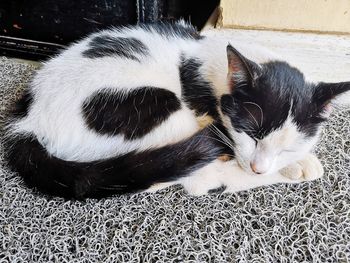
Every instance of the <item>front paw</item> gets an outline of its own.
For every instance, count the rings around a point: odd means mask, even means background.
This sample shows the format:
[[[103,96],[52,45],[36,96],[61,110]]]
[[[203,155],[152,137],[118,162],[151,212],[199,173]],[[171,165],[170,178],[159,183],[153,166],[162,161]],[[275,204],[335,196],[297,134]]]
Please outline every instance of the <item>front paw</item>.
[[[311,154],[307,154],[305,158],[297,163],[302,167],[304,180],[307,181],[309,181],[317,179],[322,177],[324,173],[324,170],[322,165],[318,158],[315,155]]]
[[[280,170],[280,174],[294,181],[309,181],[317,179],[322,177],[324,173],[323,167],[322,165],[316,156],[312,154],[307,154],[305,158],[302,160],[292,164]]]
[[[280,174],[287,178],[291,179],[292,180],[296,181],[298,180],[303,181],[303,168],[300,164],[296,163],[292,163],[294,164],[289,165],[286,167],[280,170]]]
[[[194,196],[200,196],[207,195],[209,190],[209,189],[204,187],[200,185],[198,186],[191,184],[183,184],[183,186],[185,190],[189,195]]]

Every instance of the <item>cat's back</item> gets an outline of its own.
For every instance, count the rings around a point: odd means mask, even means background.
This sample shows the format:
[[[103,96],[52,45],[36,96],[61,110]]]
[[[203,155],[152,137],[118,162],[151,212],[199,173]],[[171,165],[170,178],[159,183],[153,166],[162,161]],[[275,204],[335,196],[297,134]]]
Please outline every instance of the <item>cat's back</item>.
[[[95,90],[96,87],[116,85],[123,89],[128,89],[140,85],[144,85],[148,81],[152,81],[152,84],[160,86],[169,86],[169,79],[164,80],[159,76],[167,76],[170,78],[177,73],[173,69],[177,67],[182,53],[190,52],[198,47],[198,41],[201,37],[193,27],[184,23],[179,22],[174,24],[168,23],[142,24],[138,26],[134,26],[115,28],[98,32],[74,44],[59,55],[44,64],[35,77],[33,83],[34,88],[40,85],[44,80],[47,84],[49,74],[51,81],[51,89],[58,88],[60,92],[66,88],[70,90],[73,88],[66,85],[74,85],[75,89],[82,88],[87,92]],[[158,73],[168,73],[166,74],[156,74]],[[45,86],[45,91],[49,88]]]
[[[69,47],[56,57],[43,64],[42,68],[37,72],[29,86],[28,95],[31,99],[31,104],[25,117],[13,122],[11,128],[18,132],[34,133],[42,144],[46,146],[49,152],[63,159],[84,161],[107,157],[116,154],[116,149],[121,153],[138,149],[151,147],[160,143],[152,139],[125,141],[122,135],[111,136],[107,134],[99,134],[87,127],[86,116],[84,116],[84,107],[98,92],[107,90],[109,94],[115,94],[121,98],[136,89],[153,87],[167,90],[181,98],[181,85],[179,77],[179,64],[183,53],[190,53],[197,48],[200,37],[195,29],[189,25],[181,22],[176,24],[162,23],[116,28],[101,31],[91,35]],[[163,134],[167,134],[170,140],[174,140],[174,136],[182,136],[180,131],[170,125],[166,130],[159,128],[153,138],[164,140]],[[187,136],[193,131],[194,125],[186,124],[186,119],[178,113],[176,118],[184,121],[183,134]]]

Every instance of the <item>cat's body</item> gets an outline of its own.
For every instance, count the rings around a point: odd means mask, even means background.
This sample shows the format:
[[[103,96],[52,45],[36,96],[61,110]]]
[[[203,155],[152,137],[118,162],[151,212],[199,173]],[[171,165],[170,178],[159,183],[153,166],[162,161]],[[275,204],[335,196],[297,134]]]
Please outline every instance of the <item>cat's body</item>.
[[[241,52],[231,49],[226,50],[227,40],[200,36],[192,27],[181,22],[176,24],[161,23],[101,31],[75,44],[45,64],[34,77],[26,94],[19,103],[7,131],[7,144],[9,164],[24,177],[27,183],[51,194],[76,197],[101,196],[138,190],[154,190],[176,183],[182,183],[188,191],[194,194],[201,194],[225,184],[231,192],[267,184],[289,181],[294,175],[300,179],[302,171],[308,165],[295,167],[296,162],[308,157],[317,167],[310,174],[310,179],[323,175],[317,160],[307,154],[317,139],[318,125],[323,119],[319,116],[311,124],[304,122],[302,105],[314,95],[311,91],[303,92],[305,84],[301,73],[282,62],[268,62],[277,60],[272,55],[254,47],[229,41]],[[253,102],[244,91],[236,97],[244,100],[241,108],[234,110],[229,97],[237,89],[256,79],[282,86],[281,81],[286,81],[285,91],[279,87],[266,91],[266,99],[257,93]],[[290,149],[292,144],[299,144],[289,152],[296,152],[277,161],[278,165],[272,165],[272,160],[261,160],[262,152],[266,155],[276,155],[275,148],[284,147]],[[270,109],[274,103],[280,103],[276,108],[280,113],[273,117],[264,116],[264,110]],[[325,105],[334,95],[330,95],[315,108],[320,115]],[[227,162],[217,159],[226,154],[238,158]],[[296,82],[300,91],[291,91],[288,82]],[[283,176],[277,171],[288,166],[288,176]],[[259,125],[260,131],[253,134],[251,125]],[[251,149],[253,140],[260,140],[255,149]],[[251,170],[265,175],[254,175]],[[246,122],[235,119],[242,117]],[[270,74],[271,80],[263,74]],[[233,117],[232,112],[240,113]]]
[[[226,83],[227,67],[226,48],[227,40],[221,40],[221,49],[213,49],[219,44],[210,39],[200,39],[199,35],[186,35],[180,31],[177,36],[164,26],[164,31],[161,35],[155,31],[138,28],[125,29],[120,31],[114,30],[99,33],[71,47],[45,65],[36,75],[31,85],[32,91],[36,97],[36,103],[32,105],[30,116],[20,121],[18,125],[20,130],[34,132],[39,139],[45,140],[40,142],[45,145],[50,154],[63,159],[73,161],[92,161],[127,153],[133,150],[145,150],[151,147],[157,147],[177,142],[194,134],[199,128],[196,118],[206,113],[217,109],[213,102],[217,97],[229,92],[229,88]],[[96,92],[115,95],[115,101],[135,91],[147,87],[173,92],[159,95],[171,100],[174,93],[177,99],[176,104],[181,104],[181,110],[175,105],[168,106],[172,114],[163,117],[166,121],[143,136],[134,136],[133,140],[124,140],[123,133],[108,137],[87,129],[87,124],[82,107],[88,101],[93,99]],[[106,51],[100,48],[101,51],[89,47],[90,42],[94,42],[95,37],[101,39],[105,37],[118,39],[123,38],[123,46],[114,46],[113,40],[108,45],[117,50]],[[191,103],[196,100],[200,100],[201,113],[197,114],[191,110]],[[199,74],[196,92],[192,94],[190,86],[195,79]],[[135,48],[127,48],[136,46],[135,39],[139,41],[139,51]],[[118,49],[125,49],[123,55],[117,53]]]

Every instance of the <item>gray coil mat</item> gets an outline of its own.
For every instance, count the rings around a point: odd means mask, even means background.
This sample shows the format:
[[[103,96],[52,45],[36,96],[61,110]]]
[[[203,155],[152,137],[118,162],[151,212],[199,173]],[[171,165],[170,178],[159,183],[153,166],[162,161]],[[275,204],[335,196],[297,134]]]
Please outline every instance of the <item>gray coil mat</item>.
[[[335,111],[323,133],[322,139],[316,150],[325,167],[326,174],[323,179],[298,185],[276,185],[228,195],[217,193],[202,197],[191,197],[186,195],[180,187],[174,187],[155,194],[138,194],[99,200],[88,200],[84,202],[65,201],[58,198],[46,198],[24,187],[22,181],[2,165],[0,169],[0,262],[350,262],[350,108],[343,108]],[[1,58],[0,63],[0,91],[1,103],[0,122],[2,119],[3,111],[18,93],[34,70],[33,66]]]

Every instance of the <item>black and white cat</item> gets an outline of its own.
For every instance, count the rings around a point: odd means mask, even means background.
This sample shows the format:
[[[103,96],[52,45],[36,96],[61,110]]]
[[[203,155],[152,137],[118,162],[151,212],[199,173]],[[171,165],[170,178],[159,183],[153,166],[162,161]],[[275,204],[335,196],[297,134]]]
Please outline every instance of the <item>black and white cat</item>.
[[[227,192],[239,191],[263,185],[285,182],[298,182],[322,177],[323,169],[317,158],[309,152],[317,141],[321,125],[329,113],[329,102],[336,96],[350,89],[350,83],[307,83],[300,71],[260,48],[231,40],[202,36],[192,27],[182,22],[123,27],[98,32],[72,45],[56,57],[46,62],[34,77],[24,95],[17,103],[8,124],[5,144],[9,166],[22,176],[27,184],[49,194],[73,198],[99,197],[135,191],[153,191],[175,184],[182,184],[189,193],[197,195],[205,194],[211,189],[225,185]]]

